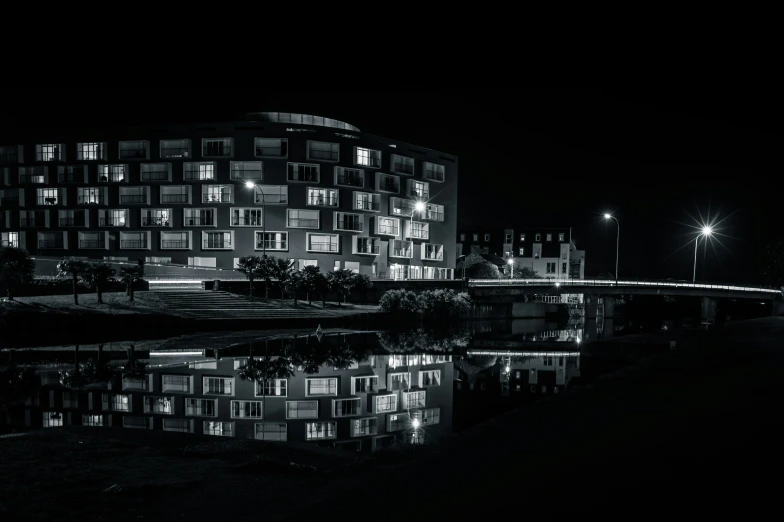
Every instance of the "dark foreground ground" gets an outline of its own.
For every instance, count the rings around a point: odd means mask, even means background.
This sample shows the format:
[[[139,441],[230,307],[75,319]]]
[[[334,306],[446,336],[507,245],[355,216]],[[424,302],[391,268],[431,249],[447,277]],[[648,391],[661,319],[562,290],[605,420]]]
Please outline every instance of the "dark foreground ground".
[[[399,454],[374,462],[356,463],[353,455],[303,448],[273,448],[247,441],[159,438],[166,433],[70,431],[53,431],[0,440],[0,520],[34,519],[47,520],[334,520],[362,518],[372,520],[430,520],[594,514],[606,519],[733,515],[749,519],[778,511],[783,428],[784,318],[768,318],[732,324],[703,336],[701,345],[663,354],[569,394],[519,409],[433,446],[417,448],[414,458],[401,461]],[[315,465],[316,471],[287,464]],[[116,483],[119,492],[101,492]]]

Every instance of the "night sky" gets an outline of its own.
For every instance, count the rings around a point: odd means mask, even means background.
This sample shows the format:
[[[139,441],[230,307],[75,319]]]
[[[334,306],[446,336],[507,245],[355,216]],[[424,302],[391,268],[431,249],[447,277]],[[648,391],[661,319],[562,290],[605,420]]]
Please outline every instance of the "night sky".
[[[761,92],[676,90],[541,90],[519,89],[475,90],[357,90],[158,89],[2,89],[4,103],[0,109],[0,143],[13,144],[16,135],[37,129],[216,120],[239,118],[244,112],[275,111],[307,113],[343,120],[367,132],[459,155],[459,227],[571,226],[578,248],[587,250],[586,277],[614,271],[616,227],[602,218],[604,211],[611,211],[621,222],[620,277],[691,279],[697,219],[726,219],[717,225],[718,239],[699,247],[697,279],[705,281],[761,282],[765,245],[781,231],[781,144],[782,103]]]

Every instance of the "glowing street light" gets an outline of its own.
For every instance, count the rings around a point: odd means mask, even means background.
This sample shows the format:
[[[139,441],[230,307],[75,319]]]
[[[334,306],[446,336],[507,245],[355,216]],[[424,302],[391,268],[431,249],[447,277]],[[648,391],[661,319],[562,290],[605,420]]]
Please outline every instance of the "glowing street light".
[[[514,259],[510,257],[507,261],[507,262],[510,267],[510,279],[514,278],[513,277],[514,265]]]
[[[418,418],[414,418],[412,422],[412,425],[414,429],[418,429],[420,427],[421,423],[421,422]]]
[[[266,226],[266,219],[265,215],[266,201],[266,197],[262,189],[252,181],[246,181],[245,186],[249,189],[254,189],[261,193],[262,197],[262,238],[263,254],[263,258],[266,258],[266,232],[265,234]]]
[[[693,285],[696,281],[696,270],[697,252],[698,242],[700,237],[703,236],[707,237],[711,236],[712,232],[713,232],[712,227],[708,225],[702,228],[700,233],[695,240],[695,254],[694,258],[693,281]]]
[[[616,255],[616,268],[615,272],[616,286],[618,283],[618,271],[619,249],[619,244],[620,226],[619,221],[615,217],[608,213],[604,213],[604,218],[608,220],[613,219],[616,221],[617,227]]]

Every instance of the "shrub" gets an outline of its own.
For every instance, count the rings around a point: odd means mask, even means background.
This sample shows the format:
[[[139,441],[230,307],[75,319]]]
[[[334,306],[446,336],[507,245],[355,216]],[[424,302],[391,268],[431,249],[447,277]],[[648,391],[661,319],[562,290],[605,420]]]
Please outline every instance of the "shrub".
[[[475,264],[466,269],[466,273],[467,277],[473,279],[496,279],[500,278],[500,271],[496,265],[485,260],[484,262]]]
[[[390,290],[384,293],[381,298],[379,303],[382,310],[386,312],[397,313],[415,313],[419,311],[419,307],[417,301],[417,295],[412,291],[406,291],[407,290]]]
[[[470,313],[472,301],[466,292],[457,294],[452,290],[427,290],[417,294],[412,291],[402,290],[390,290],[384,293],[380,300],[380,306],[383,311],[394,313],[417,313],[429,318],[457,318]]]

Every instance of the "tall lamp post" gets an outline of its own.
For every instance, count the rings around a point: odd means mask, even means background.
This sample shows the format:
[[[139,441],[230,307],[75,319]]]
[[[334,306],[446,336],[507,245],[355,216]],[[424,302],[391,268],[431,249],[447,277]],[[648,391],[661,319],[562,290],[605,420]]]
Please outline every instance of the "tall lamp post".
[[[412,250],[411,259],[413,259],[413,247],[414,243],[413,242],[414,238],[413,223],[413,218],[415,213],[420,213],[425,210],[425,204],[421,201],[416,201],[410,218],[410,236],[411,246]],[[409,264],[409,270],[408,279],[411,279],[411,267]]]
[[[266,231],[266,219],[265,215],[266,201],[266,197],[262,189],[252,181],[247,181],[245,184],[246,188],[253,189],[261,193],[262,197],[262,234],[263,258],[266,258],[266,237],[265,239]]]
[[[616,286],[618,285],[618,271],[619,249],[619,244],[620,226],[619,221],[615,217],[608,213],[605,213],[604,216],[605,219],[615,219],[617,226],[617,230],[616,253],[616,268],[615,272]]]
[[[706,238],[712,234],[712,227],[706,226],[702,228],[700,235],[699,234],[695,240],[695,253],[694,258],[693,281],[693,285],[696,281],[696,270],[697,252],[698,242],[701,236],[705,236]]]

